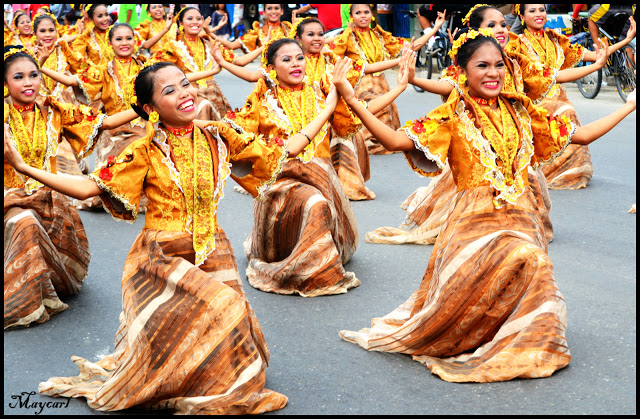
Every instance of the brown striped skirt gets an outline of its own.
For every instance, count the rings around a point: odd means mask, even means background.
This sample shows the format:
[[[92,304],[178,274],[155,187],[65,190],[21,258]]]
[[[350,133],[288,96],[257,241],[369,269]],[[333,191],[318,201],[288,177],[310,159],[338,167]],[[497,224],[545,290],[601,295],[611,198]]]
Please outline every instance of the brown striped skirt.
[[[347,196],[351,200],[370,200],[375,199],[375,193],[365,186],[365,182],[370,178],[369,156],[367,148],[362,137],[358,137],[356,142],[356,135],[346,139],[338,136],[336,132],[332,129],[331,146],[331,158],[332,164]]]
[[[401,208],[407,213],[405,219],[399,227],[381,227],[365,234],[364,240],[370,243],[393,244],[434,244],[456,202],[457,190],[449,165],[446,165],[441,174],[433,178],[427,187],[421,187],[416,190],[401,204]],[[539,169],[535,171],[529,166],[528,177],[529,185],[535,197],[546,239],[549,243],[553,238],[553,228],[550,217],[551,201],[548,191],[545,177]]]
[[[576,189],[583,188],[587,186],[593,174],[593,167],[588,146],[575,144],[570,144],[561,155],[555,158],[550,164],[542,166],[542,170],[547,180],[549,188],[554,189]],[[547,110],[549,114],[554,116],[563,115],[567,116],[573,122],[579,126],[581,126],[576,110],[568,98],[566,92],[563,87],[559,85],[560,93],[559,98],[542,100],[539,105]]]
[[[219,86],[213,77],[212,77],[207,80],[207,88],[205,89],[199,88],[199,92],[198,97],[202,99],[206,99],[206,101],[198,101],[198,119],[207,120],[212,120],[217,121],[222,119],[228,111],[232,110],[229,102],[222,92]],[[212,106],[212,109],[207,109],[207,106]]]
[[[146,229],[141,232],[128,255],[123,273],[122,288],[123,311],[120,317],[120,326],[115,339],[115,352],[95,363],[76,356],[72,357],[81,372],[77,377],[55,377],[39,384],[39,391],[46,395],[64,397],[86,397],[91,408],[104,411],[113,411],[136,407],[155,409],[167,409],[180,414],[254,414],[280,409],[288,403],[286,396],[264,388],[269,354],[261,329],[243,291],[232,248],[224,232],[220,228],[216,234],[216,248],[201,266],[196,267],[191,234]]]
[[[355,90],[355,94],[358,99],[368,102],[390,91],[390,88],[383,72],[376,76],[372,74],[365,74],[358,85]],[[390,154],[394,152],[385,149],[375,138],[367,128],[363,126],[361,130],[356,133],[356,142],[363,141],[367,146],[370,154]],[[394,130],[400,129],[400,121],[397,107],[394,102],[379,112],[374,115],[386,125]]]
[[[426,271],[420,286],[407,301],[386,316],[372,319],[372,327],[357,332],[344,330],[340,332],[341,338],[373,351],[398,352],[410,355],[444,380],[454,382],[489,382],[523,378],[546,377],[569,364],[570,356],[565,335],[567,322],[565,302],[556,285],[544,235],[532,191],[527,189],[514,205],[508,205],[498,210],[493,206],[494,191],[490,186],[457,192],[455,205],[433,248]]]
[[[78,294],[87,275],[90,257],[88,241],[82,222],[70,199],[64,195],[44,187],[27,196],[23,189],[13,188],[4,190],[4,328],[19,326],[28,326],[32,323],[42,323],[48,321],[51,315],[65,310],[69,307],[59,297]]]
[[[287,161],[277,181],[267,192],[263,200],[256,200],[254,206],[254,227],[244,246],[248,262],[247,274],[249,282],[252,286],[263,291],[284,294],[297,294],[307,297],[345,293],[360,284],[354,273],[345,271],[343,264],[349,261],[356,249],[358,241],[358,234],[355,217],[349,201],[343,191],[329,158],[316,158],[307,164],[295,159]]]

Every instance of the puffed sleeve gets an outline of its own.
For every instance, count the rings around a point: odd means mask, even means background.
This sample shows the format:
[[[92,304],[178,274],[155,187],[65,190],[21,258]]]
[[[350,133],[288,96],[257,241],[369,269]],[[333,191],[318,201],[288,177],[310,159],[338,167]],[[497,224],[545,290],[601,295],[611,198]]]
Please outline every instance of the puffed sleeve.
[[[100,93],[103,87],[107,73],[107,63],[94,65],[86,68],[79,76],[79,82],[82,88],[91,99],[92,100]]]
[[[280,139],[270,143],[261,140],[261,136],[250,133],[239,133],[228,124],[223,122],[211,122],[204,128],[213,136],[221,136],[228,145],[229,159],[232,163],[231,174],[232,178],[242,187],[253,196],[261,199],[269,188],[276,180],[288,155],[286,151],[286,142]]]
[[[586,51],[582,45],[576,44],[572,44],[570,40],[567,36],[559,34],[552,30],[548,30],[547,33],[550,36],[554,36],[562,49],[565,57],[564,62],[559,70],[562,70],[574,67],[582,61]]]
[[[142,39],[146,41],[147,40],[152,36],[150,36],[151,30],[151,21],[144,21],[139,24],[135,29],[135,30],[140,37]]]
[[[459,98],[458,92],[454,90],[447,102],[429,113],[426,117],[408,121],[405,125],[397,130],[402,131],[414,142],[415,149],[404,153],[410,167],[418,174],[428,177],[439,175],[447,162],[453,129],[452,108]]]
[[[350,28],[346,28],[341,34],[326,45],[329,50],[336,55],[340,57],[346,56],[349,49],[349,40],[351,32],[352,32]]]
[[[223,120],[223,121],[228,123],[237,131],[244,134],[249,133],[257,133],[259,128],[260,116],[260,109],[262,98],[267,90],[268,89],[264,79],[259,79],[252,93],[248,96],[244,106],[241,109],[233,111],[228,111]]]
[[[534,153],[531,164],[535,168],[541,164],[549,164],[557,157],[562,154],[571,141],[571,138],[575,133],[578,127],[568,117],[563,115],[555,116],[550,116],[544,108],[537,106],[530,102],[523,101],[531,118],[531,125],[534,148]]]
[[[104,207],[114,218],[132,222],[137,219],[140,200],[143,189],[144,180],[149,170],[150,162],[148,149],[153,132],[148,130],[146,136],[132,143],[117,157],[112,156],[96,168],[93,172],[89,174],[89,178],[95,181],[103,192],[100,196]]]
[[[76,105],[68,103],[64,103],[48,97],[47,102],[50,106],[58,111],[56,118],[60,118],[59,122],[62,128],[62,134],[80,158],[86,157],[93,151],[103,122],[107,115],[99,111],[96,111],[85,105]],[[53,121],[54,125],[57,122]]]
[[[528,97],[534,101],[538,101],[546,96],[556,83],[558,71],[545,65],[522,54],[515,52],[505,52],[512,61],[519,67],[512,73],[519,78],[523,86],[523,93]]]
[[[259,32],[261,29],[259,21],[255,21],[251,30],[248,31],[243,35],[239,38],[239,41],[242,49],[245,54],[255,50],[258,46],[259,38]]]
[[[388,53],[391,59],[399,57],[401,53],[406,41],[402,38],[393,36],[392,34],[384,30],[378,25],[374,30],[375,32],[379,33],[382,38],[384,42],[384,46]]]

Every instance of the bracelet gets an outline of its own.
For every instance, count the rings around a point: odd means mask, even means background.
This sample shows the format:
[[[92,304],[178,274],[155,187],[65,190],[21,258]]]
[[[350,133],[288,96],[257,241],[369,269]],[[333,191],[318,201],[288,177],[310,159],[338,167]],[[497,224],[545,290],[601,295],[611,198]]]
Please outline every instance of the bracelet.
[[[311,139],[308,135],[301,131],[297,132],[307,138],[308,142],[309,145],[311,143]]]

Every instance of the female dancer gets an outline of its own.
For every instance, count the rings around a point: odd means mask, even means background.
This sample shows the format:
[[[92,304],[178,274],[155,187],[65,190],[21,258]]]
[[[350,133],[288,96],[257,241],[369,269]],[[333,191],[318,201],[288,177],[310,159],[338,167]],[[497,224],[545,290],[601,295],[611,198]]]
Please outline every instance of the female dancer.
[[[159,61],[166,61],[174,63],[186,73],[206,71],[212,70],[216,65],[211,53],[211,44],[209,36],[199,37],[199,33],[203,26],[203,16],[197,8],[187,7],[178,12],[176,18],[179,25],[177,38],[168,40],[165,44],[165,49],[158,52],[155,58]],[[218,120],[232,108],[212,76],[198,80],[197,84],[202,98],[206,98],[212,105],[211,114],[206,116],[203,112],[205,102],[201,101],[199,105],[200,110],[199,119]],[[225,50],[224,58],[241,66],[246,65],[259,55],[261,51],[255,51],[251,54],[236,58],[232,51]]]
[[[516,9],[525,26],[524,33],[510,42],[507,47],[508,50],[515,51],[557,70],[573,67],[582,60],[587,61],[595,61],[595,52],[585,50],[579,45],[572,45],[567,37],[558,33],[551,29],[544,29],[547,19],[546,8],[544,4],[519,4]],[[555,189],[579,189],[587,186],[593,174],[593,170],[588,147],[572,144],[564,155],[552,163],[542,168],[550,188]],[[578,117],[562,86],[556,85],[551,91],[546,94],[544,100],[539,104],[553,115],[563,115],[569,117],[574,123],[579,124]],[[630,17],[632,23],[625,39],[609,47],[607,52],[610,54],[632,41],[636,35],[635,21]]]
[[[291,23],[280,20],[284,12],[281,4],[264,4],[264,16],[265,24],[261,27],[259,22],[255,21],[252,28],[239,38],[233,41],[230,41],[223,38],[214,36],[214,38],[220,42],[225,47],[232,50],[241,49],[246,54],[260,47],[264,47],[269,40],[285,37],[290,33],[291,27]]]
[[[65,194],[81,199],[100,194],[111,214],[118,219],[135,220],[142,190],[149,198],[144,228],[129,253],[123,273],[122,288],[123,311],[115,352],[96,363],[77,357],[72,358],[80,369],[79,377],[53,378],[39,385],[42,394],[66,397],[86,397],[91,408],[107,411],[120,410],[136,406],[153,409],[169,409],[177,413],[242,414],[259,413],[283,408],[287,401],[285,396],[264,388],[269,353],[259,324],[245,296],[230,243],[216,219],[217,208],[231,165],[243,165],[249,173],[241,180],[253,195],[263,194],[276,177],[288,152],[298,154],[307,143],[305,137],[291,138],[286,146],[267,145],[252,135],[240,135],[221,122],[195,121],[197,91],[177,66],[163,62],[147,67],[140,72],[135,82],[138,105],[134,109],[145,119],[157,117],[157,123],[147,123],[147,134],[93,172],[89,179],[71,180],[28,167],[5,141],[5,158],[19,171]],[[331,99],[334,107],[337,96],[335,89]]]
[[[502,91],[505,77],[505,59],[501,48],[489,31],[466,29],[459,34],[453,49],[457,62],[467,79],[467,89],[462,95],[455,89],[446,103],[416,121],[410,121],[396,132],[379,121],[358,103],[349,83],[338,76],[348,69],[337,68],[334,82],[347,102],[380,141],[389,148],[404,151],[411,168],[425,177],[439,172],[449,160],[458,190],[455,205],[433,249],[422,283],[409,299],[390,314],[372,320],[372,327],[358,331],[340,331],[341,338],[370,350],[406,353],[446,381],[461,382],[488,382],[524,378],[546,377],[569,364],[570,356],[565,336],[566,312],[564,301],[556,286],[534,197],[527,183],[527,169],[562,153],[569,142],[588,144],[603,135],[635,109],[635,91],[621,109],[584,127],[577,127],[565,117],[551,117],[524,95]]]
[[[59,297],[78,293],[87,274],[89,259],[88,243],[81,220],[68,198],[50,189],[30,176],[24,176],[12,168],[5,158],[4,169],[5,286],[4,309],[4,328],[29,325],[34,322],[41,323],[47,321],[52,314],[64,311],[68,307]],[[108,129],[127,121],[120,115],[108,117],[102,114],[94,115],[87,106],[63,103],[51,96],[42,101],[35,101],[40,90],[41,78],[37,62],[21,47],[6,47],[4,56],[5,122],[5,146],[13,143],[27,166],[55,174],[57,149],[63,135],[77,153],[89,152],[97,135],[104,129]],[[131,110],[130,119],[136,114]]]
[[[35,17],[33,23],[33,27],[36,38],[35,54],[44,73],[45,69],[67,74],[74,77],[86,68],[86,63],[81,55],[77,52],[72,50],[67,42],[59,37],[56,27],[56,19],[51,15],[42,14]],[[42,80],[40,94],[43,97],[50,96],[68,103],[76,103],[79,101],[85,104],[90,103],[90,98],[86,93],[80,89],[76,92],[69,91],[64,85],[44,74]]]
[[[355,252],[358,236],[355,218],[349,202],[331,165],[328,136],[329,122],[339,135],[354,131],[360,123],[343,101],[333,110],[328,105],[330,91],[327,77],[320,78],[318,90],[305,80],[306,59],[301,47],[295,40],[284,38],[273,41],[263,54],[263,63],[269,75],[270,86],[261,78],[242,109],[228,113],[224,120],[230,123],[238,132],[259,133],[268,142],[279,142],[301,137],[308,138],[309,145],[298,155],[291,155],[275,185],[254,208],[254,224],[252,232],[244,245],[248,261],[247,275],[251,285],[263,291],[285,294],[297,294],[308,297],[342,293],[361,284],[353,273],[345,271],[343,266]],[[325,118],[317,126],[320,116]]]
[[[169,13],[165,18],[164,8],[162,4],[146,4],[147,11],[152,20],[141,22],[135,29],[138,35],[143,41],[141,48],[148,50],[151,56],[164,49],[167,42],[176,37],[176,28],[173,23],[173,14]]]
[[[403,39],[395,37],[382,29],[377,25],[371,28],[372,16],[371,6],[367,4],[352,4],[350,8],[350,14],[355,25],[353,29],[349,27],[341,34],[328,44],[329,49],[338,56],[351,58],[355,63],[359,60],[367,65],[399,57],[405,43]],[[375,73],[364,76],[356,88],[357,98],[369,102],[374,98],[389,91],[389,86],[383,73]],[[363,128],[356,136],[355,142],[365,142],[370,154],[386,154],[390,152],[380,145],[367,129]],[[400,127],[397,107],[393,102],[390,106],[378,113],[377,117],[389,126],[395,129]]]
[[[5,32],[4,46],[11,45],[21,45],[31,51],[35,45],[35,41],[33,35],[33,28],[28,14],[22,10],[17,10],[13,18],[13,26],[11,34]]]
[[[105,4],[92,4],[85,7],[85,11],[91,23],[83,32],[79,34],[71,44],[73,51],[77,52],[82,56],[86,58],[90,66],[105,64],[114,58],[114,53],[108,44],[107,31],[111,23],[111,19]]]
[[[454,204],[457,189],[448,164],[439,176],[432,179],[427,187],[420,187],[405,200],[401,206],[407,213],[405,220],[398,228],[390,227],[381,227],[365,235],[365,241],[374,243],[397,244],[407,243],[424,244],[433,244]],[[517,92],[525,94],[537,104],[554,86],[556,82],[567,82],[583,77],[590,72],[602,67],[606,61],[606,47],[598,48],[597,59],[595,65],[557,71],[530,59],[527,56],[505,49],[505,79],[504,90],[513,93]],[[509,41],[509,34],[504,16],[498,9],[488,5],[479,5],[471,9],[463,21],[473,28],[481,28],[490,29],[503,50]],[[538,203],[546,237],[549,242],[553,239],[553,228],[549,215],[551,204],[544,175],[540,171],[530,168],[528,179]],[[458,66],[453,66],[447,70],[447,75],[438,81],[425,79],[413,78],[414,72],[410,73],[410,82],[428,91],[448,97],[453,89],[462,89],[466,83]]]

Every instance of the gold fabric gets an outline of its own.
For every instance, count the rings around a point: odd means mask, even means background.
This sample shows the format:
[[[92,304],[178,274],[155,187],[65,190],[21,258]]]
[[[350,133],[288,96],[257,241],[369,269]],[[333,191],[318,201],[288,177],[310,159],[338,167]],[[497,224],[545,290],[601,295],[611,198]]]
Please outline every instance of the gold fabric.
[[[571,44],[569,38],[550,29],[544,31],[544,40],[538,40],[528,31],[516,38],[511,38],[504,51],[510,54],[515,52],[526,56],[531,59],[547,66],[555,71],[559,71],[574,67],[583,59],[585,52],[584,48],[580,45]],[[547,93],[545,97],[550,98],[554,98],[560,94],[560,85],[554,85]]]
[[[130,63],[126,64],[119,63],[116,59],[97,65],[87,68],[82,74],[80,79],[90,98],[95,98],[99,93],[101,102],[104,104],[104,110],[109,116],[125,110],[131,109],[130,100],[133,95],[133,83],[143,64],[146,60],[142,55],[132,59]]]
[[[259,133],[267,144],[284,141],[298,132],[293,130],[289,119],[278,99],[274,90],[268,87],[265,81],[262,79],[257,82],[253,91],[249,96],[243,108],[234,112],[228,112],[223,120],[242,133]],[[357,131],[361,124],[360,120],[353,114],[347,104],[343,102],[343,107],[339,104],[329,122],[339,135],[346,136]],[[327,134],[328,124],[325,124],[319,133],[303,151],[297,156],[289,156],[292,158],[296,157],[302,161],[309,161],[314,157],[330,157],[330,139]],[[317,114],[325,107],[325,99],[330,86],[323,82],[319,89],[314,90],[316,96]],[[295,94],[300,94],[300,92],[291,92]]]
[[[90,65],[97,65],[104,64],[113,59],[115,55],[108,41],[107,35],[96,31],[92,29],[86,29],[83,33],[77,36],[75,40],[70,45],[73,51],[78,53],[87,59]]]
[[[535,106],[530,99],[523,95],[503,92],[500,97],[517,127],[519,141],[516,155],[511,166],[513,178],[504,172],[499,154],[494,150],[501,147],[496,145],[495,139],[486,139],[488,119],[502,136],[499,119],[505,117],[505,113],[494,115],[486,111],[486,117],[480,117],[478,109],[465,97],[461,98],[459,93],[455,89],[446,103],[437,108],[425,117],[407,123],[401,130],[414,141],[416,147],[429,160],[436,163],[437,168],[422,165],[415,152],[405,152],[407,160],[414,171],[425,176],[439,175],[447,162],[451,165],[452,172],[458,191],[483,186],[492,186],[497,194],[494,203],[498,209],[506,202],[514,203],[528,185],[527,176],[527,169],[530,163],[534,167],[543,162],[548,162],[563,152],[575,130],[574,124],[566,118],[548,118],[547,112],[542,108]],[[506,144],[514,140],[508,139]]]
[[[153,21],[146,21],[142,22],[135,28],[135,32],[143,41],[147,41],[163,30],[167,23],[164,20],[160,21],[151,20]],[[176,40],[177,30],[177,26],[174,22],[170,28],[149,50],[153,54],[163,50],[166,48],[166,44],[172,40]]]
[[[55,162],[58,144],[61,140],[61,136],[64,136],[77,154],[83,156],[93,151],[99,130],[106,115],[99,112],[95,114],[87,107],[83,105],[77,106],[61,102],[51,97],[44,99],[44,104],[36,104],[36,109],[24,118],[25,128],[28,133],[34,133],[33,125],[35,112],[40,112],[46,120],[46,144],[45,155],[42,167],[37,168],[56,173]],[[4,187],[24,187],[29,194],[41,187],[41,184],[16,172],[12,166],[4,162]],[[23,138],[10,130],[10,139],[15,145],[19,141],[29,141],[31,138]],[[5,123],[11,123],[7,104],[5,102],[5,113],[4,119]]]
[[[112,159],[97,167],[95,171],[89,175],[105,192],[101,196],[104,205],[114,218],[132,221],[137,218],[142,191],[149,197],[145,217],[145,229],[152,229],[179,232],[189,232],[190,221],[185,200],[184,185],[175,162],[175,154],[168,141],[164,130],[158,128],[156,124],[147,123],[147,132],[145,136],[129,145],[117,158]],[[213,204],[211,231],[215,231],[217,225],[216,216],[217,204],[223,193],[225,181],[230,174],[230,160],[239,165],[245,163],[251,165],[251,173],[242,178],[242,186],[255,196],[263,193],[269,185],[273,183],[282,166],[282,161],[285,155],[282,147],[275,145],[268,145],[261,141],[256,141],[256,136],[239,134],[226,124],[218,122],[210,122],[204,130],[213,163],[213,178],[209,180],[214,184],[211,200]],[[200,263],[206,258],[206,254],[201,253],[197,256]]]
[[[392,59],[400,56],[402,49],[406,42],[403,38],[395,37],[378,26],[366,32],[361,36],[357,36],[356,31],[349,28],[345,29],[337,38],[328,44],[329,49],[337,55],[342,57],[346,56],[355,61],[359,59],[365,62],[372,63]],[[375,60],[370,60],[374,57],[368,57],[365,51],[375,51],[380,51],[375,56]],[[364,45],[360,44],[364,41]]]
[[[269,25],[266,24],[261,27],[259,22],[255,21],[252,26],[252,29],[248,31],[238,39],[241,44],[241,48],[245,54],[258,48],[265,45],[269,38]],[[291,22],[281,21],[280,25],[271,27],[271,39],[276,39],[286,37],[288,37],[291,27]]]

